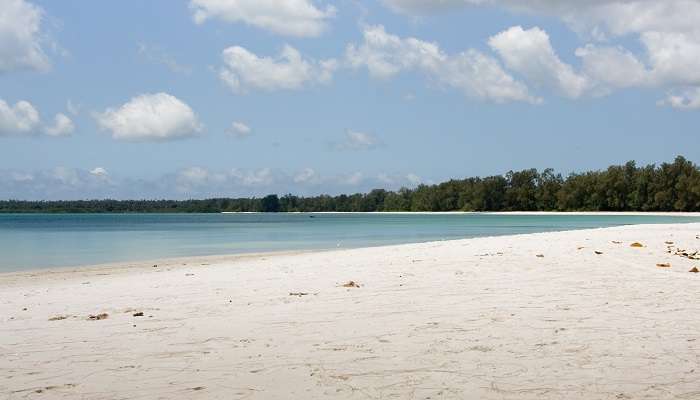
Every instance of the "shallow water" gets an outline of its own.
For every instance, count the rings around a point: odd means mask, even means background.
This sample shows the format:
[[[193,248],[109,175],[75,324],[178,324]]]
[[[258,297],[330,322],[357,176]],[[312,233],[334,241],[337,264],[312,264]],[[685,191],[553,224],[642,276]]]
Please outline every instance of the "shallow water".
[[[645,223],[667,223],[700,222],[700,218],[671,216],[557,215],[427,214],[283,214],[0,214],[0,271],[7,271],[177,257],[287,250],[346,248],[476,237],[603,227]]]

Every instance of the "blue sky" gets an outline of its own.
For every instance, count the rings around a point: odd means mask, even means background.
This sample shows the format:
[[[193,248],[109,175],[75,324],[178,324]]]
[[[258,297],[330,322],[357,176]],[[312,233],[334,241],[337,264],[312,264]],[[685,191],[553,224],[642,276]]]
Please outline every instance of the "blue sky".
[[[587,2],[560,0],[402,0],[362,1],[261,0],[123,1],[119,2],[4,0],[0,15],[0,198],[47,199],[242,196],[290,192],[300,194],[355,192],[377,187],[395,188],[476,175],[500,174],[512,169],[552,167],[563,173],[599,168],[633,159],[641,163],[659,163],[680,155],[697,160],[700,113],[700,43],[700,1],[598,0]]]

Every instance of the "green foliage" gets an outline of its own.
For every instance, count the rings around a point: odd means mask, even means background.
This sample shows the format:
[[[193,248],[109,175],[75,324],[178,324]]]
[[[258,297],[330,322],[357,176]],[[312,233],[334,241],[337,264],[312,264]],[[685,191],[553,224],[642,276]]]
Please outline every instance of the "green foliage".
[[[673,163],[639,167],[632,161],[620,166],[611,166],[605,170],[572,174],[565,178],[550,169],[539,172],[534,169],[511,171],[502,176],[479,177],[448,181],[435,185],[421,185],[414,189],[403,188],[395,192],[377,189],[365,194],[329,196],[301,197],[288,194],[281,197],[273,194],[260,198],[232,198],[176,201],[168,200],[140,200],[22,201],[14,200],[0,201],[0,212],[45,213],[197,213],[240,212],[307,212],[330,211],[346,212],[417,211],[621,211],[700,211],[700,168],[679,155]]]

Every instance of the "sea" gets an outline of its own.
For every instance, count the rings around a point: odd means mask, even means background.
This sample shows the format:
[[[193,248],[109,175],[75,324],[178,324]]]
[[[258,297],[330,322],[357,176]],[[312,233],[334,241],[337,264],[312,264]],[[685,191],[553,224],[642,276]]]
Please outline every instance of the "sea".
[[[460,214],[318,213],[255,213],[251,214],[0,214],[0,272],[4,272],[193,256],[218,255],[297,250],[345,249],[350,248],[554,231],[560,231],[639,224],[700,222],[700,218],[683,216],[633,215],[523,215],[472,213]]]

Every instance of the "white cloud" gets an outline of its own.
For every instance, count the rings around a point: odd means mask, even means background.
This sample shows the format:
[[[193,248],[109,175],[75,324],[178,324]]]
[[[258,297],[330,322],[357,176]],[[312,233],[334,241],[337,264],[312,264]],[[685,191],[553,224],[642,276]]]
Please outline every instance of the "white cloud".
[[[55,116],[53,125],[45,127],[44,130],[45,133],[50,136],[67,136],[73,133],[75,129],[74,123],[72,121],[69,117],[62,113],[59,113]]]
[[[346,61],[354,68],[366,67],[371,75],[376,78],[389,78],[403,71],[419,71],[439,83],[462,91],[468,96],[500,103],[511,101],[524,101],[537,104],[541,100],[530,95],[526,86],[505,72],[497,60],[476,50],[472,49],[453,55],[448,55],[441,50],[438,44],[424,41],[414,38],[404,38],[394,35],[388,34],[383,26],[371,26],[364,29],[364,42],[360,45],[350,44],[346,51]]]
[[[681,33],[655,32],[646,32],[642,34],[641,39],[647,49],[650,63],[652,67],[655,81],[661,83],[667,83],[681,85],[695,85],[700,84],[700,32],[696,35]]]
[[[385,5],[398,12],[413,15],[425,15],[473,6],[501,7],[511,11],[557,17],[586,40],[606,42],[604,46],[588,43],[577,49],[576,54],[583,62],[579,72],[572,66],[561,61],[552,48],[545,32],[534,28],[526,31],[513,28],[492,38],[492,47],[500,53],[509,68],[522,74],[533,84],[556,88],[569,97],[577,97],[584,93],[604,94],[615,88],[650,87],[672,89],[700,86],[700,1],[694,0],[529,0],[384,0]],[[637,37],[643,50],[636,54],[612,42],[625,36]]]
[[[365,27],[363,34],[364,42],[360,47],[352,44],[347,47],[346,58],[352,67],[366,67],[371,76],[377,78],[389,78],[404,70],[417,69],[427,71],[436,71],[441,64],[446,62],[448,58],[441,50],[437,44],[413,38],[404,39],[395,35],[388,34],[382,25]]]
[[[700,87],[696,87],[690,88],[684,90],[679,93],[671,93],[666,98],[658,103],[660,105],[670,106],[677,109],[686,110],[691,110],[700,109]]]
[[[277,58],[265,57],[260,57],[244,48],[239,46],[229,47],[222,52],[224,66],[220,71],[219,77],[236,93],[245,93],[251,89],[259,89],[268,91],[287,90],[298,90],[308,84],[317,83],[327,83],[331,81],[333,73],[337,67],[337,62],[333,60],[325,60],[318,62],[311,60],[304,59],[297,49],[286,45]]]
[[[586,78],[576,73],[571,66],[562,62],[552,48],[548,34],[537,26],[525,31],[521,26],[515,26],[490,38],[489,43],[492,49],[498,53],[508,68],[521,74],[530,82],[540,86],[554,88],[570,98],[576,98],[582,95],[589,85]]]
[[[27,1],[21,0],[3,0],[0,10],[0,73],[16,70],[27,69],[45,71],[50,68],[50,63],[41,46],[42,39],[41,26],[43,12],[41,8]]]
[[[241,22],[282,35],[301,37],[315,37],[321,35],[327,28],[327,20],[335,16],[336,10],[332,5],[321,8],[317,6],[310,0],[191,0],[190,4],[195,22],[200,24],[208,19],[217,18],[227,22]]]
[[[589,78],[592,83],[599,85],[621,88],[643,86],[647,85],[651,83],[651,76],[650,72],[644,64],[635,56],[630,52],[620,47],[602,46],[598,46],[589,44],[584,47],[577,49],[575,53],[582,61],[582,73]]]
[[[185,103],[173,96],[165,93],[145,94],[133,98],[128,102],[117,109],[109,108],[103,112],[95,114],[95,118],[102,129],[110,131],[114,139],[133,141],[163,141],[193,136],[202,131],[202,126],[193,110]]]
[[[227,132],[238,138],[243,138],[248,136],[251,134],[252,130],[248,125],[242,122],[234,121]]]
[[[107,170],[105,168],[101,167],[97,167],[89,171],[89,174],[96,177],[101,179],[105,179],[108,178],[109,174]]]
[[[190,167],[147,180],[113,176],[104,168],[98,167],[88,170],[63,167],[58,167],[49,170],[37,171],[0,170],[0,186],[7,198],[28,199],[83,199],[102,198],[123,199],[146,198],[168,198],[179,199],[225,197],[246,197],[266,195],[270,193],[308,195],[349,193],[348,191],[366,192],[376,188],[396,189],[415,186],[422,180],[413,174],[393,174],[379,173],[375,175],[366,175],[361,172],[342,173],[323,175],[311,168],[304,168],[296,172],[290,172],[263,168],[250,170],[236,169],[225,171],[216,171],[201,167]]]
[[[381,143],[378,138],[374,135],[369,133],[363,132],[358,131],[348,130],[345,135],[345,140],[337,145],[336,147],[341,150],[367,150],[372,149],[378,147]]]
[[[33,105],[26,101],[19,101],[13,107],[3,100],[0,100],[0,136],[7,135],[27,135],[35,133],[39,129],[40,123],[40,118],[39,113]]]
[[[41,119],[39,111],[29,102],[23,100],[11,105],[0,98],[0,136],[7,136],[14,135],[29,136],[38,135],[42,133],[49,136],[68,136],[74,131],[75,127],[71,119],[62,113],[56,114],[52,125],[43,125]]]
[[[697,29],[697,22],[700,18],[700,3],[695,0],[570,0],[401,0],[382,0],[386,5],[395,11],[413,15],[425,15],[454,10],[471,6],[484,6],[504,8],[512,11],[554,16],[558,17],[578,31],[596,37],[616,36],[647,31],[687,31]]]

